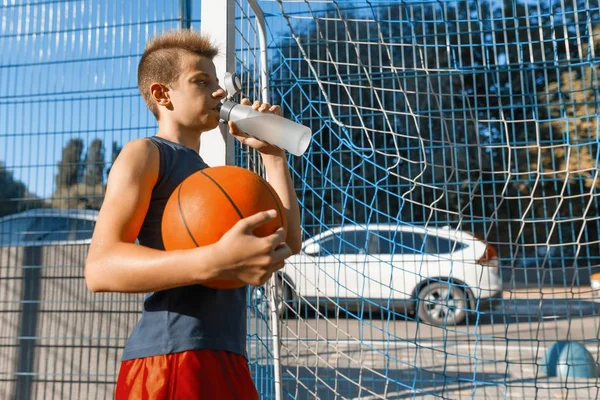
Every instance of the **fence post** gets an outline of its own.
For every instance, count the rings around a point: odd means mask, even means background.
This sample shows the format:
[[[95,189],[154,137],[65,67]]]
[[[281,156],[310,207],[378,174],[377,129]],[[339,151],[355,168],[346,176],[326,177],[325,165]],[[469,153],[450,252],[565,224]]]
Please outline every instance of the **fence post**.
[[[191,0],[179,0],[179,12],[180,28],[185,29],[190,29],[191,25]]]
[[[217,78],[222,82],[226,72],[235,72],[235,2],[230,0],[202,0],[201,5],[201,31],[209,35],[225,56],[218,55],[213,61],[215,65]],[[234,164],[234,139],[228,133],[228,125],[220,123],[218,127],[201,135],[200,155],[209,166],[230,165]]]
[[[267,296],[271,313],[270,318],[271,325],[274,371],[275,400],[281,400],[283,397],[282,374],[282,370],[280,354],[281,349],[280,332],[280,317],[277,310],[277,284],[278,274],[273,274],[266,286]],[[261,101],[264,103],[270,103],[269,95],[268,54],[265,19],[262,10],[255,0],[248,0],[248,3],[251,7],[256,17],[260,51],[260,81]],[[280,301],[284,301],[283,297]]]
[[[37,325],[40,301],[41,283],[41,272],[43,247],[39,246],[23,247],[22,280],[21,313],[19,335],[19,344],[16,373],[17,377],[15,392],[15,398],[21,400],[29,400],[31,397],[31,388],[33,379],[35,352],[37,337]]]

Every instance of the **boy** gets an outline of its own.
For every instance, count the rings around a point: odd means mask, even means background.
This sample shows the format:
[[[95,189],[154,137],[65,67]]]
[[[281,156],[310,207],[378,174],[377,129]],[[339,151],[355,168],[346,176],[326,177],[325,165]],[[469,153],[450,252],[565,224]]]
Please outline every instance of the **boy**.
[[[241,220],[215,244],[190,250],[164,252],[160,229],[162,212],[169,196],[181,181],[198,170],[207,167],[198,154],[201,133],[219,126],[219,113],[216,108],[226,94],[219,85],[212,59],[219,53],[206,37],[192,31],[185,30],[166,33],[148,42],[138,67],[138,85],[145,102],[158,120],[157,136],[135,140],[125,146],[111,169],[106,194],[95,228],[85,269],[87,287],[94,292],[150,293],[144,301],[143,312],[125,347],[116,389],[116,399],[257,399],[258,395],[249,373],[245,351],[246,329],[246,288],[227,290],[212,289],[200,284],[213,279],[238,279],[250,285],[263,285],[275,271],[283,267],[284,259],[300,250],[301,240],[298,206],[284,152],[239,131],[233,122],[229,124],[230,133],[240,141],[260,152],[271,184],[280,197],[286,210],[288,229],[261,239],[251,234],[254,229],[276,217],[274,211],[260,213]],[[259,111],[280,113],[279,107],[257,102],[252,106]]]

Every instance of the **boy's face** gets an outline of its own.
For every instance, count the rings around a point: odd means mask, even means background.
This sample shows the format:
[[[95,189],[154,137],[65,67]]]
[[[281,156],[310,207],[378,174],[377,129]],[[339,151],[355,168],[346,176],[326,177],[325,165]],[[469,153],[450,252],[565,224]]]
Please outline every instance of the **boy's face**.
[[[169,118],[173,118],[178,125],[198,132],[211,130],[218,126],[220,118],[216,107],[225,96],[225,92],[219,85],[214,64],[211,60],[205,57],[194,55],[185,55],[182,60],[182,70],[176,84],[169,88],[169,96],[172,107],[169,112]]]

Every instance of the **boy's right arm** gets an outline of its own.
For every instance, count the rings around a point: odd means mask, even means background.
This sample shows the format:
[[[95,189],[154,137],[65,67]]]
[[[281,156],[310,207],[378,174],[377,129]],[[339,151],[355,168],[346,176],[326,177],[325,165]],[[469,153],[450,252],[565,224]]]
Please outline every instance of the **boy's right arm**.
[[[212,279],[237,279],[252,285],[261,285],[277,270],[281,268],[285,259],[292,254],[285,242],[282,230],[265,238],[258,238],[251,233],[255,228],[275,218],[277,214],[265,212],[240,220],[218,243],[189,250],[171,251],[162,251],[134,244],[147,212],[152,191],[158,177],[159,161],[158,149],[148,140],[142,139],[131,142],[124,147],[111,169],[105,196],[94,231],[85,267],[85,277],[88,288],[96,292],[120,292],[143,293],[202,283]]]

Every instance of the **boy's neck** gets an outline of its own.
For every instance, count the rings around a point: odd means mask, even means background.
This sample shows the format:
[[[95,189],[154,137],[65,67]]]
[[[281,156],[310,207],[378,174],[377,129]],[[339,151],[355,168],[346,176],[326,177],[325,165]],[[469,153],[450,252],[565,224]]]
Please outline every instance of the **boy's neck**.
[[[194,131],[181,129],[181,127],[167,127],[159,123],[159,128],[156,134],[158,136],[173,142],[180,144],[193,150],[199,153],[200,143],[200,139],[201,131]]]

